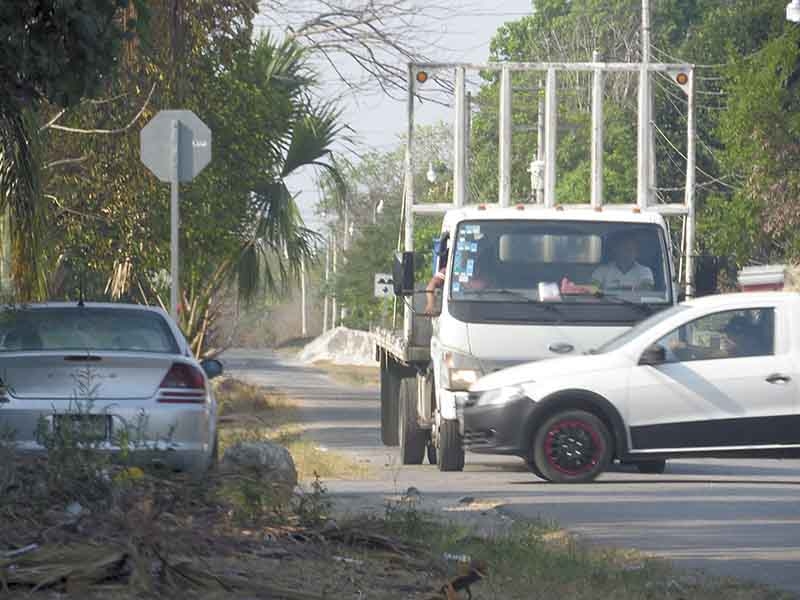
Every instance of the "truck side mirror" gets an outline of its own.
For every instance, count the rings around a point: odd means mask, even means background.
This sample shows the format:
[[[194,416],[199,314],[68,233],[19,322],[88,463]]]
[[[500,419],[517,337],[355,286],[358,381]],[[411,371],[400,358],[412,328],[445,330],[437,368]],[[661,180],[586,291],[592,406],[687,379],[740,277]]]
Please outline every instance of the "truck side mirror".
[[[396,296],[409,296],[414,294],[414,279],[415,275],[414,262],[414,253],[410,251],[405,252],[400,252],[396,254],[393,266],[393,272],[394,292]]]

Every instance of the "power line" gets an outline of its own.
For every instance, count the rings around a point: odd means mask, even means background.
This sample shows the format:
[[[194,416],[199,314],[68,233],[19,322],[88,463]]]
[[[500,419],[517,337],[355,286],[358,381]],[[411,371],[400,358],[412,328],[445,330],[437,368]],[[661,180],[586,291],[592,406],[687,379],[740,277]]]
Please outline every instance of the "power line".
[[[691,61],[687,61],[684,59],[676,57],[659,48],[652,44],[651,45],[651,49],[655,51],[665,57],[666,59],[680,63],[687,63],[692,64]],[[729,63],[718,63],[716,64],[694,64],[694,68],[705,69],[717,69],[731,66]]]
[[[740,188],[727,183],[720,178],[718,178],[708,173],[698,166],[696,166],[697,171],[709,177],[713,183],[717,183],[734,191],[738,191]],[[685,160],[689,161],[685,154],[678,149],[675,145],[658,126],[656,123],[652,123],[653,127],[672,148],[676,152]]]

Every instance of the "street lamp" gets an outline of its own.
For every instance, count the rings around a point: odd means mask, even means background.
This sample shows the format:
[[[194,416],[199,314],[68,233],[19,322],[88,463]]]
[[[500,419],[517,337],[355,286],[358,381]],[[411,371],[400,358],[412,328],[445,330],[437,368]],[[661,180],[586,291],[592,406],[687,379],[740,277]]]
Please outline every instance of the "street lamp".
[[[800,23],[800,0],[791,0],[786,6],[786,19],[791,22],[796,23]]]

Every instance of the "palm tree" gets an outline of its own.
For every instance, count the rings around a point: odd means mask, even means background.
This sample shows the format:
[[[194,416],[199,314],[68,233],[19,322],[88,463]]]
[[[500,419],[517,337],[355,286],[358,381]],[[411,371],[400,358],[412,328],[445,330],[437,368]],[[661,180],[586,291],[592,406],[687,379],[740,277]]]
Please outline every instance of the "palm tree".
[[[40,184],[40,162],[38,158],[38,130],[36,120],[30,109],[23,109],[11,98],[0,93],[0,213],[4,219],[3,238],[0,242],[0,258],[4,265],[10,265],[10,281],[1,281],[0,285],[13,284],[16,300],[27,301],[41,297],[44,289],[44,279],[41,267],[43,261],[41,244],[42,222]]]
[[[247,199],[250,219],[239,232],[239,242],[232,251],[221,259],[192,297],[184,297],[185,308],[180,321],[197,354],[215,352],[208,347],[208,332],[215,318],[213,302],[215,295],[230,283],[235,283],[240,300],[248,302],[264,291],[280,291],[297,278],[302,264],[313,260],[318,235],[304,225],[296,200],[287,184],[287,179],[305,167],[324,171],[335,184],[344,189],[345,184],[333,159],[333,146],[342,136],[343,127],[339,120],[339,112],[333,104],[316,102],[309,95],[314,82],[313,77],[306,65],[306,51],[294,42],[276,43],[267,36],[256,43],[246,64],[247,68],[237,76],[256,85],[270,97],[277,95],[287,101],[284,106],[285,118],[280,121],[282,127],[271,130],[269,136],[272,168],[262,173],[253,181]]]

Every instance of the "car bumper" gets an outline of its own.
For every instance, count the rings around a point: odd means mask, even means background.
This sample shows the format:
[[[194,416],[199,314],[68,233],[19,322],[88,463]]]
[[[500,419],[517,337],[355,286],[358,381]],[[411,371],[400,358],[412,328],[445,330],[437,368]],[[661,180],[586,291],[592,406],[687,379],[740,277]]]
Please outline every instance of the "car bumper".
[[[521,398],[500,406],[481,406],[477,404],[466,406],[460,411],[460,420],[465,447],[472,452],[528,456],[532,440],[528,440],[526,432],[529,419],[535,405],[529,398]]]
[[[80,418],[87,415],[93,418],[102,417],[106,424],[106,435],[89,438],[87,446],[98,452],[111,454],[116,458],[124,454],[126,462],[141,465],[157,465],[178,470],[193,470],[207,468],[211,460],[216,419],[210,404],[184,405],[159,404],[153,401],[134,401],[94,402],[91,409],[76,414],[75,404],[69,402],[13,399],[8,403],[0,404],[0,430],[11,431],[11,440],[17,452],[26,454],[47,452],[39,433],[52,434],[55,428],[56,419],[63,415]]]

